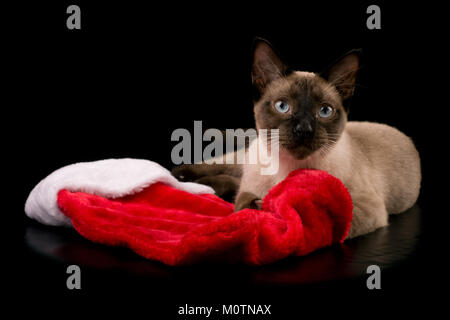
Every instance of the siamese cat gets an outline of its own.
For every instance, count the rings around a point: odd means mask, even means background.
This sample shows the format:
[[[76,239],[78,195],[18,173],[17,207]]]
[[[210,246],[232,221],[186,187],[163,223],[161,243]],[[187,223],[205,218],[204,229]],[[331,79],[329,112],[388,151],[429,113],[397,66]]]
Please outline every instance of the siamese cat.
[[[246,208],[260,208],[262,199],[274,185],[282,181],[291,171],[302,168],[310,168],[324,170],[342,181],[351,195],[354,207],[354,213],[349,238],[365,234],[388,224],[388,214],[400,213],[411,207],[418,198],[421,180],[420,160],[419,155],[411,139],[393,127],[382,124],[366,122],[347,122],[348,109],[344,105],[344,101],[353,95],[357,73],[359,68],[359,51],[352,51],[338,60],[323,74],[299,71],[290,72],[266,40],[258,39],[254,43],[252,74],[252,80],[259,93],[259,98],[254,104],[254,114],[257,129],[278,129],[279,153],[279,169],[274,175],[260,175],[260,164],[198,164],[177,166],[172,172],[177,178],[211,185],[220,196],[233,194],[237,191],[235,206],[236,211]],[[248,152],[255,149],[250,147],[240,152]],[[250,143],[258,143],[259,136]]]

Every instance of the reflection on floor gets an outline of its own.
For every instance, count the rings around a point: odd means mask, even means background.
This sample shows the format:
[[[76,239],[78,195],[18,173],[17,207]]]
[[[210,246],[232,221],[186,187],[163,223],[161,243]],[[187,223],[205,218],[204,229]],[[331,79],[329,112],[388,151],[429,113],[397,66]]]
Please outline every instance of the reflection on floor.
[[[344,244],[325,248],[303,257],[291,257],[272,264],[260,267],[234,266],[228,266],[226,270],[234,270],[254,283],[263,284],[297,284],[357,277],[365,274],[368,265],[376,264],[383,268],[389,268],[403,261],[413,254],[421,233],[421,209],[416,205],[405,213],[391,216],[389,226],[377,230],[370,234],[346,241]],[[25,238],[25,244],[28,249],[43,257],[66,264],[75,264],[86,268],[123,270],[128,273],[154,278],[167,279],[195,268],[197,273],[212,272],[216,268],[209,266],[196,266],[172,268],[156,262],[149,261],[137,255],[125,248],[109,247],[93,243],[83,238],[72,229],[47,227],[30,222],[26,227]]]

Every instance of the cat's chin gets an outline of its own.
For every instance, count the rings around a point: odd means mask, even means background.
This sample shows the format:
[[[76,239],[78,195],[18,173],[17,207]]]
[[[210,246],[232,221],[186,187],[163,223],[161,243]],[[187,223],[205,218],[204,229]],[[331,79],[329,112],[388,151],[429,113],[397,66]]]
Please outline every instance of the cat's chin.
[[[314,150],[310,148],[302,146],[296,146],[294,147],[288,147],[286,148],[290,155],[297,160],[304,160],[311,156],[317,150]]]

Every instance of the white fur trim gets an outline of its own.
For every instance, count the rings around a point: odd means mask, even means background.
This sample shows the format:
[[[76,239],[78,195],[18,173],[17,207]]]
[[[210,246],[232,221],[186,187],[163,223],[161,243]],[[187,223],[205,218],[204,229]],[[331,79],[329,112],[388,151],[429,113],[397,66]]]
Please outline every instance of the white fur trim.
[[[195,194],[214,193],[213,189],[207,186],[195,183],[180,182],[165,168],[154,162],[146,160],[124,158],[126,159],[110,159],[98,161],[78,163],[66,166],[55,171],[38,183],[31,192],[25,204],[25,211],[27,216],[44,224],[58,226],[62,225],[71,226],[71,221],[60,210],[57,204],[57,194],[60,190],[65,189],[75,192],[85,192],[109,198],[116,198],[136,193],[156,182],[162,182],[175,188]]]

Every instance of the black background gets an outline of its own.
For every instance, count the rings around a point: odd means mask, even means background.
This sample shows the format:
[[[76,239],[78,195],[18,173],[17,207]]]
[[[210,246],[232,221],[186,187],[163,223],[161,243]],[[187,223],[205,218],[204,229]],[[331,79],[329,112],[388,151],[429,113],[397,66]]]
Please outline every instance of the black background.
[[[93,274],[89,280],[91,284],[79,292],[69,292],[65,287],[66,271],[59,266],[43,265],[41,261],[25,252],[16,287],[20,294],[38,294],[42,300],[72,305],[98,304],[97,311],[113,310],[126,303],[126,310],[147,309],[146,318],[153,318],[156,311],[168,318],[175,313],[175,303],[271,303],[277,315],[297,314],[299,318],[307,311],[319,315],[388,312],[387,307],[398,306],[398,312],[414,311],[424,306],[423,297],[441,285],[437,264],[444,251],[438,245],[443,243],[440,229],[445,223],[439,215],[441,204],[434,197],[437,184],[433,178],[439,169],[437,150],[441,150],[443,137],[437,120],[444,117],[446,107],[435,104],[438,82],[434,76],[435,64],[440,65],[440,47],[444,31],[437,26],[439,8],[379,2],[382,13],[382,30],[366,29],[366,7],[373,2],[307,4],[303,2],[210,2],[206,4],[167,2],[163,5],[155,3],[62,1],[53,3],[34,3],[18,8],[19,17],[11,26],[19,36],[12,35],[12,48],[17,49],[8,63],[15,69],[10,79],[14,98],[7,121],[16,124],[7,141],[13,165],[21,168],[11,200],[23,226],[30,222],[22,215],[24,202],[31,188],[50,172],[70,163],[108,158],[132,157],[150,159],[171,168],[170,152],[175,143],[170,141],[171,132],[178,127],[193,130],[193,120],[203,120],[203,128],[253,128],[250,48],[255,35],[270,41],[289,65],[299,70],[320,72],[336,58],[353,48],[363,48],[363,59],[356,93],[351,105],[350,120],[376,121],[395,126],[414,140],[422,159],[423,181],[419,204],[425,213],[422,244],[424,255],[413,265],[406,266],[403,271],[386,277],[384,290],[370,293],[363,283],[348,281],[332,285],[325,283],[311,287],[258,288],[250,286],[231,287],[219,279],[226,269],[217,270],[217,282],[209,281],[195,288],[169,283],[141,283],[119,274]],[[66,30],[66,8],[70,3],[81,6],[82,30]]]

